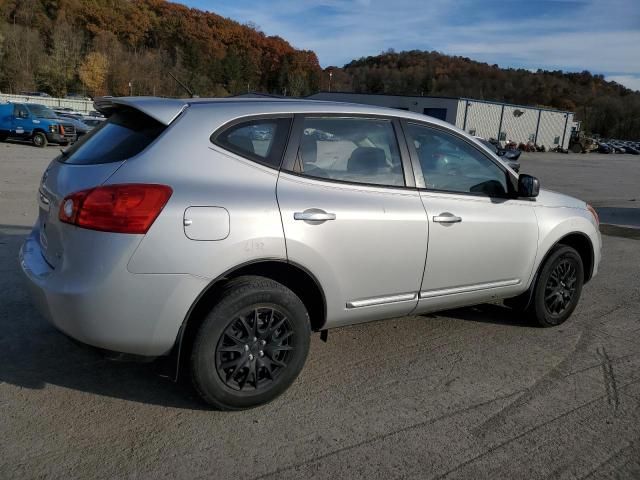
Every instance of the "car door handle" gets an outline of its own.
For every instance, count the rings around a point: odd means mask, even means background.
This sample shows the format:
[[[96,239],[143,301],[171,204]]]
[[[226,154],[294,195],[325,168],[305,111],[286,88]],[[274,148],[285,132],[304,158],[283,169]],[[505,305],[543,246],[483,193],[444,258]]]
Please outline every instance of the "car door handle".
[[[336,213],[329,213],[322,210],[316,209],[310,209],[302,212],[294,212],[294,220],[313,221],[321,221],[336,220]]]
[[[433,221],[439,223],[458,223],[462,221],[462,218],[454,215],[448,212],[445,212],[433,217]]]

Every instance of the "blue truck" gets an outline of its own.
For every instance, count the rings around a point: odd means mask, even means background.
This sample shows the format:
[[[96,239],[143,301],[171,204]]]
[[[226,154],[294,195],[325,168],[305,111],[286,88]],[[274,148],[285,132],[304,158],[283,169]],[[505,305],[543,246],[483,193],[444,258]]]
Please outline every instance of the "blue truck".
[[[0,142],[9,138],[27,140],[37,147],[46,147],[48,143],[55,143],[65,146],[76,141],[77,133],[73,124],[60,118],[49,108],[43,105],[27,103],[5,103],[0,105]]]

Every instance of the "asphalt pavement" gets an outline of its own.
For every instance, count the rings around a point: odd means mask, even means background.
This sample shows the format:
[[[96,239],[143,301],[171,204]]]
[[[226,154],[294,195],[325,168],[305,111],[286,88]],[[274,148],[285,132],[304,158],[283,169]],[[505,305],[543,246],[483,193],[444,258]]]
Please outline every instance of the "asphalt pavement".
[[[19,271],[17,252],[37,213],[36,192],[40,176],[57,149],[0,143],[0,474],[0,478],[245,478],[383,478],[529,478],[640,478],[640,243],[632,228],[607,229],[599,275],[584,288],[582,300],[570,321],[555,329],[534,328],[500,305],[486,305],[422,316],[415,316],[331,330],[326,345],[314,334],[307,364],[293,387],[273,403],[248,411],[231,413],[209,410],[189,389],[156,376],[151,365],[114,363],[68,340],[37,314],[29,299]],[[542,186],[590,200],[609,223],[633,225],[638,219],[640,158],[627,155],[570,155],[541,153],[522,155],[522,171],[541,177]]]

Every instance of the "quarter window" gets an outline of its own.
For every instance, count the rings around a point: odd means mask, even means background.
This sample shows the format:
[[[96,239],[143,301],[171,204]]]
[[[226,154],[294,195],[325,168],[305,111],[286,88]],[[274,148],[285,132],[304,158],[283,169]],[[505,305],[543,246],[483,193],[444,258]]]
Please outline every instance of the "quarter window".
[[[286,144],[291,118],[269,118],[248,121],[236,124],[212,137],[212,141],[224,148],[249,159],[274,167],[279,168]]]
[[[408,124],[408,135],[416,150],[424,179],[425,186],[429,189],[444,191],[475,194],[491,196],[505,196],[508,191],[506,172],[478,150],[462,139],[437,129],[415,124]]]
[[[298,154],[298,165],[303,174],[320,178],[358,183],[393,186],[405,186],[401,158],[393,126],[390,120],[382,119],[319,117],[309,117],[304,119],[303,133]]]

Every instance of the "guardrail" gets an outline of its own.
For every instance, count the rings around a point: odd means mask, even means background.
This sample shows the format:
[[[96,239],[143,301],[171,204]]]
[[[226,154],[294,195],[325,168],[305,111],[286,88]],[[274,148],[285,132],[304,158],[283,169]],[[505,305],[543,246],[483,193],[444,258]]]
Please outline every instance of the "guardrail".
[[[34,103],[44,105],[53,108],[71,108],[76,111],[83,113],[87,113],[92,110],[94,110],[93,101],[89,100],[62,98],[48,97],[21,95],[4,94],[0,93],[0,103],[8,102],[17,103]]]

